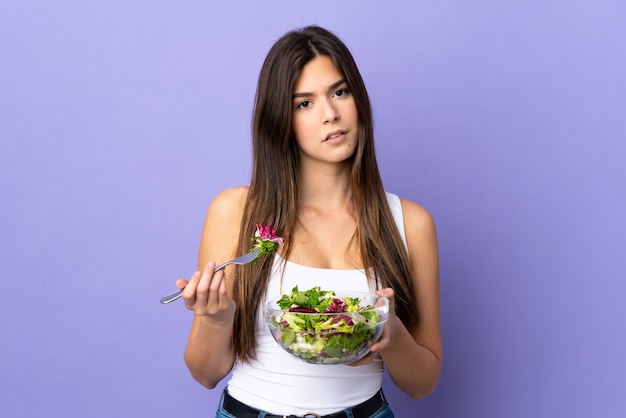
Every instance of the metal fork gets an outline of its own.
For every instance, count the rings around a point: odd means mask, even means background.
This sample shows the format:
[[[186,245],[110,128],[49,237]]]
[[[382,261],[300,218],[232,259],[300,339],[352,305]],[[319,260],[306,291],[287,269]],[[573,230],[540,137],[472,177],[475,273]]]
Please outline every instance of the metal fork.
[[[255,247],[251,252],[230,261],[225,262],[217,266],[214,271],[216,272],[224,268],[229,265],[233,264],[242,265],[250,263],[256,259],[260,251],[258,247]],[[177,291],[162,297],[159,301],[163,304],[167,304],[172,302],[178,299],[182,296],[182,290],[177,290]]]

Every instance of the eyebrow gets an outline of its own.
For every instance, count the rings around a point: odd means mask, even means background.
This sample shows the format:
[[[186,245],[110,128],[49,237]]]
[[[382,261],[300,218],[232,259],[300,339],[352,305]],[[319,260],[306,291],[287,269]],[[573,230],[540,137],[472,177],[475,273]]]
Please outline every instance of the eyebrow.
[[[306,92],[302,92],[300,93],[294,93],[292,97],[292,99],[304,97],[309,97],[315,95],[312,93]],[[346,83],[346,79],[342,79],[330,85],[328,89],[330,91],[336,88],[345,83]]]

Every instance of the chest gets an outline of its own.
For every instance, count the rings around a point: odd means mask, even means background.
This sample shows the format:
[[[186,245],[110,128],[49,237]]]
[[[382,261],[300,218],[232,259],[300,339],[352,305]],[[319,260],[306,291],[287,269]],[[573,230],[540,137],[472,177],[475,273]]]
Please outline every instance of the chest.
[[[301,290],[309,289],[313,287],[318,286],[323,289],[332,290],[347,290],[363,292],[370,292],[376,289],[375,282],[368,279],[364,270],[356,269],[343,270],[319,268],[301,265],[291,261],[286,261],[276,254],[274,264],[268,285],[267,298],[279,296],[290,292],[296,285]]]
[[[359,250],[356,221],[352,217],[345,215],[328,215],[312,214],[308,216],[303,216],[296,226],[292,240],[291,252],[289,256],[290,261],[312,267],[330,269],[356,269],[363,268]]]

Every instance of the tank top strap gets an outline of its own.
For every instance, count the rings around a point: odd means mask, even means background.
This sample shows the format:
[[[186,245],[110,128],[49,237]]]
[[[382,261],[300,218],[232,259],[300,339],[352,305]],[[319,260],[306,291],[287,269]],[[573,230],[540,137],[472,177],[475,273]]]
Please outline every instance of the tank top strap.
[[[389,206],[395,222],[401,237],[406,247],[407,245],[405,230],[401,203],[399,196],[389,192],[386,192],[386,195]]]

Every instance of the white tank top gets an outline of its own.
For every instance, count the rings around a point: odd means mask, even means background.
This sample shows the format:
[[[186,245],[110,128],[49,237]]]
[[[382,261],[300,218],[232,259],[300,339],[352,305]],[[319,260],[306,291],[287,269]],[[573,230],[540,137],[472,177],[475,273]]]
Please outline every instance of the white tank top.
[[[382,387],[383,365],[381,358],[375,358],[372,363],[360,366],[309,364],[290,355],[275,342],[263,318],[264,301],[262,301],[257,319],[256,344],[257,360],[247,364],[237,360],[228,387],[229,394],[240,401],[255,408],[279,415],[302,415],[312,410],[321,415],[330,414],[358,404],[370,398]],[[375,290],[375,284],[367,282],[364,270],[335,270],[309,267],[284,260],[275,254],[273,267],[266,295],[266,300],[288,293],[296,285],[302,290],[317,286],[326,289],[371,292]],[[400,198],[387,192],[387,198],[400,233],[406,243]]]

